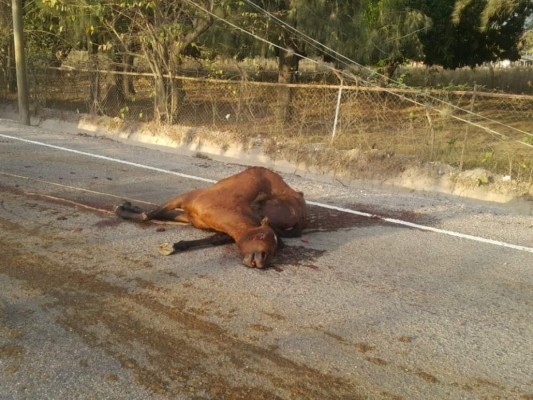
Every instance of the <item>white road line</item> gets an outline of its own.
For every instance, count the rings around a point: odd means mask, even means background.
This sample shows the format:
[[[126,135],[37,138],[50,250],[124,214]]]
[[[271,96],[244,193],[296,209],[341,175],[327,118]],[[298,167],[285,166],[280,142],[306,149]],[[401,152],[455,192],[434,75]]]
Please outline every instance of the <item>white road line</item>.
[[[528,247],[485,238],[461,233],[413,223],[410,222],[392,218],[384,217],[377,215],[331,205],[310,201],[306,201],[307,204],[313,205],[329,209],[351,214],[377,219],[391,223],[421,230],[428,231],[455,237],[471,240],[483,243],[495,245],[509,248],[533,253],[533,248]]]
[[[155,167],[145,165],[127,161],[105,156],[87,152],[85,152],[68,148],[37,141],[15,137],[10,135],[0,134],[0,137],[37,145],[55,149],[63,151],[87,156],[108,161],[114,162],[136,167],[159,172],[164,173],[175,175],[185,178],[201,181],[212,183],[217,182],[214,180],[190,175]]]
[[[397,219],[378,216],[373,214],[312,201],[306,201],[307,204],[323,208],[370,218],[374,218],[394,224],[427,231],[479,242],[508,248],[533,253],[533,248],[504,242],[442,229],[417,224]],[[178,176],[189,179],[211,183],[215,183],[216,180],[181,173],[160,168],[127,161],[92,153],[81,151],[37,141],[1,134],[0,133],[0,137],[64,151],[104,160],[118,163],[149,170]]]

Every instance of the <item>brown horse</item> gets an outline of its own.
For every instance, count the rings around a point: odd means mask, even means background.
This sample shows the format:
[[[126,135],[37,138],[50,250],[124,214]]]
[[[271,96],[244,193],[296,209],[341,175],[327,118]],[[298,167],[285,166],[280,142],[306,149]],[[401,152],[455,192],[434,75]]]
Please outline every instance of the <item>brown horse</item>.
[[[119,217],[138,221],[159,220],[169,220],[192,224],[198,228],[221,232],[205,239],[178,242],[173,244],[165,243],[159,247],[160,253],[166,255],[176,252],[208,245],[218,245],[235,242],[243,258],[243,262],[247,267],[265,268],[279,245],[278,237],[299,237],[305,225],[307,212],[303,193],[295,191],[287,185],[279,175],[268,169],[261,167],[251,167],[240,173],[221,180],[212,186],[205,189],[198,189],[174,197],[155,210],[147,213],[125,201],[114,208]]]

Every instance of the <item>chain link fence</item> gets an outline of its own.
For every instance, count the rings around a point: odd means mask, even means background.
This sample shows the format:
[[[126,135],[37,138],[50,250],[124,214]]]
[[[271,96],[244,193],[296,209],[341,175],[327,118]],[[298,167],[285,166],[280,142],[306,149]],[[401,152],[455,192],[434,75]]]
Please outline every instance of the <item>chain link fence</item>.
[[[422,162],[437,162],[457,167],[461,170],[480,168],[503,175],[531,186],[533,177],[533,96],[488,93],[475,89],[470,91],[422,90],[373,86],[366,82],[338,85],[283,85],[245,80],[229,80],[183,77],[174,77],[172,86],[164,81],[164,86],[174,88],[174,105],[168,109],[173,123],[227,134],[227,140],[240,140],[244,143],[260,138],[268,144],[265,151],[274,157],[285,149],[291,161],[322,164],[330,167],[353,170],[354,175],[363,174],[369,157],[380,158],[389,169],[395,160],[412,159]],[[95,71],[75,69],[48,68],[45,73],[32,74],[32,102],[36,109],[51,109],[103,115],[127,121],[151,122],[158,118],[157,82],[151,74],[120,73],[113,71]],[[0,88],[0,101],[14,101],[14,94],[8,91],[5,82]],[[349,157],[338,157],[341,152]]]

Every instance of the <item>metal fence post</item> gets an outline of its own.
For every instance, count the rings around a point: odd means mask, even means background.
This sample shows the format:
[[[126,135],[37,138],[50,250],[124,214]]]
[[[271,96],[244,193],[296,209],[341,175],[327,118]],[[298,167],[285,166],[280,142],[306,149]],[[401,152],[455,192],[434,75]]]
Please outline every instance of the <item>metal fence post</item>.
[[[336,107],[333,127],[331,139],[331,142],[333,142],[337,129],[338,119],[340,108],[341,99],[342,95],[343,87],[342,83],[339,87],[339,88]]]

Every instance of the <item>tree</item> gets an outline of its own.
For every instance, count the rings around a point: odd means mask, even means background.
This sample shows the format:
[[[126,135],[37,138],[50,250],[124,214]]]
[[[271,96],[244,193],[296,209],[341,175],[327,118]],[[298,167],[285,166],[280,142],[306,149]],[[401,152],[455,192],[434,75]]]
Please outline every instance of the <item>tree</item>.
[[[278,58],[278,82],[282,84],[290,84],[298,82],[299,63],[303,56],[329,56],[317,42],[322,42],[336,46],[348,37],[353,38],[352,44],[357,42],[353,35],[349,36],[348,32],[353,32],[353,18],[348,10],[363,1],[345,0],[277,0],[273,1],[259,0],[253,2],[245,0],[241,2],[228,2],[229,7],[217,10],[220,16],[235,25],[263,40],[258,40],[238,30],[228,29],[226,25],[217,25],[207,34],[203,43],[216,49],[211,54],[233,57],[238,60],[248,57],[252,58],[256,56]],[[290,120],[292,116],[291,108],[293,89],[281,86],[277,90],[277,99],[278,121]],[[351,23],[344,25],[344,31],[336,31],[341,25],[341,21]],[[328,62],[333,59],[330,52]]]
[[[140,54],[147,63],[155,78],[155,118],[168,124],[176,122],[179,107],[185,95],[182,88],[181,82],[173,78],[179,74],[184,55],[201,35],[206,32],[213,23],[213,17],[208,13],[213,11],[215,0],[198,0],[197,7],[185,1],[160,0],[149,2],[131,0],[108,5],[112,8],[113,19],[108,19],[104,21],[109,31],[113,33],[115,39],[127,50],[133,42],[140,48]],[[126,27],[122,31],[116,27]]]
[[[533,52],[533,17],[526,20],[526,24],[524,33],[522,37],[522,53]]]
[[[25,56],[24,34],[23,21],[22,0],[12,0],[13,27],[15,52],[17,81],[18,101],[18,109],[20,122],[26,125],[30,125],[29,102]]]
[[[12,39],[13,34],[12,23],[12,14],[10,4],[8,1],[1,1],[0,4],[0,73],[8,91],[13,93],[16,89],[16,77],[14,65],[15,58],[14,55],[14,45]]]
[[[30,45],[34,54],[41,54],[48,64],[59,66],[73,49],[84,50],[88,53],[89,82],[89,100],[90,112],[95,113],[101,111],[100,102],[100,76],[98,72],[98,53],[109,37],[100,22],[103,18],[105,11],[100,0],[40,0],[35,2],[32,11],[26,21],[30,31]]]
[[[363,58],[365,63],[382,65],[384,74],[387,78],[391,78],[399,65],[409,59],[419,61],[423,59],[424,53],[423,45],[420,39],[421,34],[428,31],[432,25],[432,21],[421,9],[422,2],[417,0],[379,0],[377,1],[369,1],[365,11],[368,37],[364,47]]]
[[[279,66],[278,83],[292,83],[297,82],[300,56],[322,56],[326,61],[335,62],[340,67],[345,67],[348,60],[352,59],[359,63],[383,65],[390,76],[399,64],[408,59],[423,59],[422,44],[418,34],[431,26],[431,21],[421,10],[420,5],[424,0],[285,0],[246,2],[232,15],[228,15],[232,22],[273,43],[277,49],[268,48],[268,53],[264,51],[265,47],[244,41],[248,55],[262,54],[275,54],[278,58]]]
[[[462,12],[470,6],[479,4],[483,6],[483,10],[480,15],[481,29],[486,30],[489,26],[495,22],[495,18],[500,18],[500,21],[506,19],[520,16],[514,14],[520,14],[524,18],[528,15],[527,11],[531,12],[533,6],[529,0],[484,0],[480,1],[472,0],[457,0],[454,8],[453,17],[454,22],[456,23],[460,21]]]
[[[197,0],[183,1],[161,0],[148,1],[136,0],[125,0],[118,2],[106,0],[40,0],[48,10],[50,16],[57,19],[56,25],[64,32],[69,32],[73,48],[82,48],[88,51],[90,60],[94,60],[93,70],[97,69],[95,54],[102,51],[109,55],[118,71],[131,70],[134,56],[143,58],[155,76],[155,115],[157,119],[167,123],[175,122],[180,103],[183,98],[183,91],[179,81],[172,78],[179,73],[182,57],[194,43],[213,23],[211,14],[215,2],[219,3],[223,0]],[[111,94],[114,103],[123,104],[127,93],[133,91],[131,80],[121,74],[115,74],[115,84],[108,88],[106,98]],[[91,97],[96,108],[99,99],[97,73],[93,73],[91,81]]]
[[[297,79],[298,64],[305,49],[304,45],[291,28],[298,29],[302,22],[301,11],[310,6],[299,0],[279,0],[271,1],[263,0],[252,2],[246,1],[236,10],[234,15],[226,14],[226,17],[248,31],[274,44],[275,48],[266,44],[248,43],[248,49],[251,56],[258,54],[265,56],[276,55],[278,59],[278,83],[295,83]]]
[[[425,7],[427,14],[431,16],[434,21],[434,27],[421,38],[424,45],[425,63],[429,65],[439,64],[447,68],[454,68],[466,66],[474,67],[485,62],[501,59],[515,60],[519,58],[520,43],[524,33],[526,20],[533,13],[533,3],[529,0],[427,0]]]
[[[335,1],[327,0],[278,0],[272,1],[262,0],[246,1],[238,2],[228,2],[224,8],[217,11],[222,18],[252,34],[265,40],[260,40],[237,30],[228,29],[228,25],[218,24],[207,34],[203,43],[212,50],[212,54],[233,57],[238,60],[248,57],[262,56],[266,58],[274,56],[278,58],[278,83],[296,83],[298,79],[299,62],[302,55],[306,56],[323,55],[323,51],[313,47],[313,44],[303,36],[308,35],[318,42],[339,44],[339,35],[332,33],[341,23],[340,18],[350,19],[346,7],[359,1],[339,0]],[[346,9],[340,10],[341,6]]]

